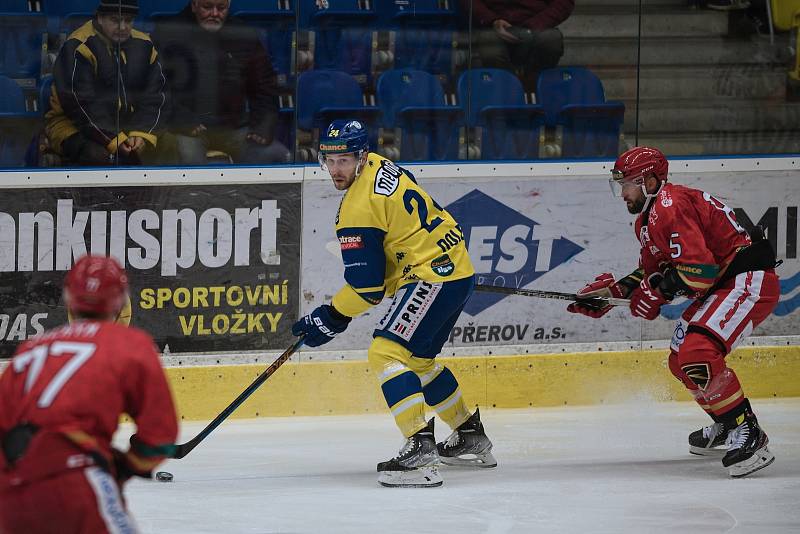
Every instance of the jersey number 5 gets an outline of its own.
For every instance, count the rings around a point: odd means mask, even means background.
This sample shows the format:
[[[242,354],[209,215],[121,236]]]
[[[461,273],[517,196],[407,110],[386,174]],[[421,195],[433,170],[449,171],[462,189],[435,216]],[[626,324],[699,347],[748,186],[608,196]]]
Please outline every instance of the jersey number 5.
[[[428,223],[428,207],[426,201],[420,193],[412,189],[407,189],[403,197],[404,207],[409,214],[414,214],[414,207],[412,202],[416,203],[418,214],[422,228],[430,233],[443,222],[443,219],[437,216]],[[436,202],[432,200],[435,208],[441,212],[442,209]]]
[[[68,353],[74,355],[67,363],[62,366],[42,392],[37,403],[38,408],[46,408],[50,406],[59,392],[80,367],[95,353],[96,348],[95,344],[76,342],[62,342],[58,341],[50,345],[39,345],[30,350],[16,356],[13,362],[13,370],[19,374],[28,369],[23,392],[29,392],[39,376],[48,356],[58,357]]]

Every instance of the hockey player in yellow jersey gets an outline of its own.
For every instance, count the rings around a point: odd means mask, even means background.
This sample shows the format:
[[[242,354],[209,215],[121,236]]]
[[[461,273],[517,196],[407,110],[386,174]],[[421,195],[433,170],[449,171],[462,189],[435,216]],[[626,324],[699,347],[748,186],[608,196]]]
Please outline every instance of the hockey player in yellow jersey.
[[[329,126],[320,139],[319,156],[322,168],[328,171],[337,190],[345,191],[336,217],[335,226],[345,268],[345,283],[329,304],[322,305],[293,325],[293,335],[305,335],[306,345],[321,346],[346,329],[351,319],[390,296],[392,302],[377,326],[368,353],[369,364],[379,379],[386,402],[406,440],[397,457],[378,464],[379,482],[386,486],[438,486],[443,482],[436,466],[440,463],[492,467],[498,465],[491,453],[492,443],[485,434],[478,410],[471,415],[456,378],[448,368],[435,360],[474,288],[474,271],[458,223],[419,186],[411,173],[383,157],[368,151],[368,135],[360,122],[353,120],[336,120]],[[425,404],[429,405],[454,430],[449,438],[437,446],[434,436],[433,419],[425,423]]]

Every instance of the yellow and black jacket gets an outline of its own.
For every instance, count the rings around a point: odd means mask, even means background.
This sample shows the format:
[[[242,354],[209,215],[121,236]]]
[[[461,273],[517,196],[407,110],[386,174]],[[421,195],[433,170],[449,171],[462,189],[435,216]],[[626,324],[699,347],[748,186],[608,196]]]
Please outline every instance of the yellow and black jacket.
[[[141,137],[155,147],[157,140],[156,132],[159,127],[164,106],[166,81],[155,47],[147,34],[134,29],[129,39],[117,46],[102,35],[92,19],[71,34],[60,51],[54,67],[54,81],[50,99],[51,109],[46,115],[46,131],[53,147],[59,151],[64,140],[79,132],[87,138],[104,146],[113,154],[118,144],[133,136]]]

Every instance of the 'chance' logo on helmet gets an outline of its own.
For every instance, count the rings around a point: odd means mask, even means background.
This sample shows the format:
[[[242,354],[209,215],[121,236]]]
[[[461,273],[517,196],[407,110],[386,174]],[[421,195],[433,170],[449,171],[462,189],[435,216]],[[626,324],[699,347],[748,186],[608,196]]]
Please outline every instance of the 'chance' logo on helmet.
[[[319,148],[320,151],[341,151],[348,150],[348,144],[332,144],[320,143]]]

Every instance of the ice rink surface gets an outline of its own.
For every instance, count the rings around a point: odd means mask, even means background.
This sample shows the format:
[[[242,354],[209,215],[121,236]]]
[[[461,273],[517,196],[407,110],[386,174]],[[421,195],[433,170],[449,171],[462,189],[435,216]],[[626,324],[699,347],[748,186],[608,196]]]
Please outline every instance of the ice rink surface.
[[[687,434],[710,421],[694,404],[641,401],[622,405],[485,411],[481,414],[500,466],[494,469],[441,468],[445,483],[441,488],[410,489],[382,488],[376,482],[375,463],[395,455],[403,441],[389,414],[341,417],[279,418],[227,421],[185,458],[168,462],[159,468],[174,473],[174,483],[135,480],[126,487],[129,505],[143,533],[493,533],[759,533],[800,533],[800,399],[758,400],[752,402],[776,456],[776,463],[744,479],[730,479],[718,460],[688,455]],[[182,424],[181,443],[193,437],[204,424]],[[439,441],[450,433],[444,424],[436,432]]]

